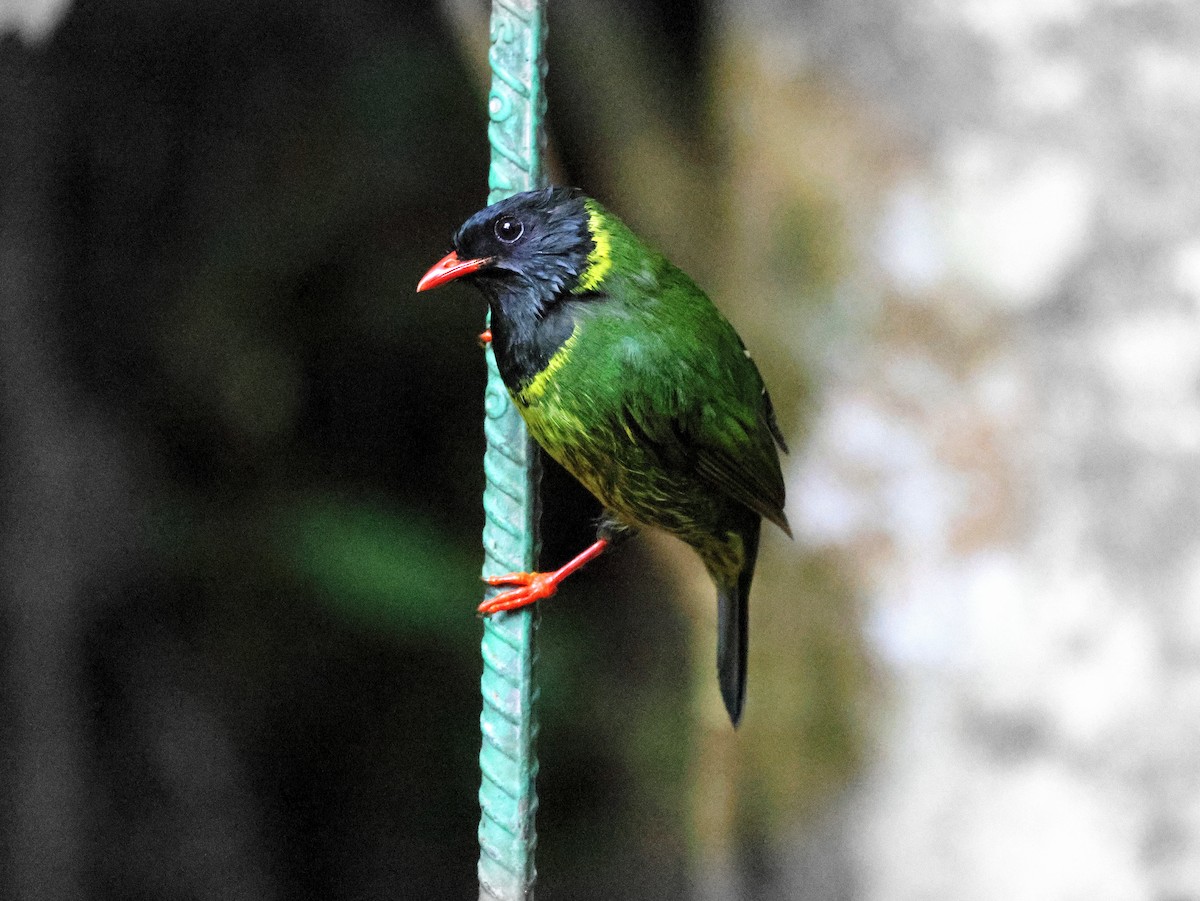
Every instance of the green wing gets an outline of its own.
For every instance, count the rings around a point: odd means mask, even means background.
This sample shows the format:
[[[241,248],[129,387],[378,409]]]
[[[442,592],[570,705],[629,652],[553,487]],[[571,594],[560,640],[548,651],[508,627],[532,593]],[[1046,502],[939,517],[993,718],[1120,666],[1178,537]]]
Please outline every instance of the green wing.
[[[689,468],[714,489],[765,517],[792,536],[784,511],[785,491],[776,445],[786,451],[763,380],[732,327],[701,293],[690,327],[671,331],[647,330],[636,343],[636,351],[625,356],[626,377],[641,390],[623,392],[625,421],[654,446],[665,464]]]
[[[747,428],[747,423],[728,424],[717,432],[702,429],[694,438],[697,445],[695,464],[696,472],[714,487],[773,522],[791,537],[792,533],[784,512],[785,490],[777,456],[766,421],[761,419]]]

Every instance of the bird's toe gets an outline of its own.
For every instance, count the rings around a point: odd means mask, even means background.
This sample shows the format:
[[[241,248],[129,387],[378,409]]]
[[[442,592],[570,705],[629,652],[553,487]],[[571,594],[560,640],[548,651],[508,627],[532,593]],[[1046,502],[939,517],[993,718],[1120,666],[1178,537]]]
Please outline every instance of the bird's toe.
[[[501,575],[483,577],[483,579],[489,586],[500,587],[509,586],[524,587],[528,586],[534,582],[539,573],[521,572],[513,572]]]

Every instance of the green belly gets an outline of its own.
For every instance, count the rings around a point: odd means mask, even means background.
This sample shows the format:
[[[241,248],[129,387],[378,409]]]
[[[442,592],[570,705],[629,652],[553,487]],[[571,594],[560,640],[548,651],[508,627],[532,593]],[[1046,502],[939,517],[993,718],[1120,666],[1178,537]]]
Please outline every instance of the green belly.
[[[616,417],[593,411],[585,425],[583,412],[572,408],[557,390],[550,389],[532,402],[516,394],[513,398],[534,440],[612,512],[632,526],[651,526],[666,530],[694,546],[710,542],[725,503],[700,484],[693,472],[669,468],[652,450],[638,443],[631,432],[614,424]]]

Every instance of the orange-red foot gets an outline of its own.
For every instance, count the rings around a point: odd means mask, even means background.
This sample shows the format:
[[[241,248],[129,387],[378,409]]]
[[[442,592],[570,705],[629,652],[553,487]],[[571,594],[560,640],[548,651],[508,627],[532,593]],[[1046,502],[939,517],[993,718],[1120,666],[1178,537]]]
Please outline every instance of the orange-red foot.
[[[542,573],[516,572],[498,576],[485,577],[484,581],[493,586],[517,586],[479,604],[478,613],[485,615],[519,608],[551,596],[557,591],[558,586],[566,577],[603,552],[609,544],[608,539],[600,538],[570,561],[555,571]]]
[[[478,339],[480,346],[485,346],[492,342],[492,334],[490,329],[487,329],[478,336]]]
[[[478,606],[478,613],[485,615],[520,608],[556,594],[559,582],[566,576],[555,572],[517,572],[499,576],[489,577],[484,580],[491,586],[518,586],[489,599]]]

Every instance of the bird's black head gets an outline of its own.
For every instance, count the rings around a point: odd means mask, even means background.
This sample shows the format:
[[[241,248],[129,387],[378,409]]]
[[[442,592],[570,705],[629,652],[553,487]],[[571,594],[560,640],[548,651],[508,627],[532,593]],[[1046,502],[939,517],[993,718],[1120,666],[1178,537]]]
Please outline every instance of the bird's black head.
[[[539,315],[563,295],[576,288],[589,264],[588,257],[594,248],[585,196],[575,188],[552,187],[518,194],[493,204],[470,217],[454,234],[452,251],[428,271],[417,286],[420,292],[459,278],[467,278],[477,285],[493,304],[531,306],[529,311]]]

